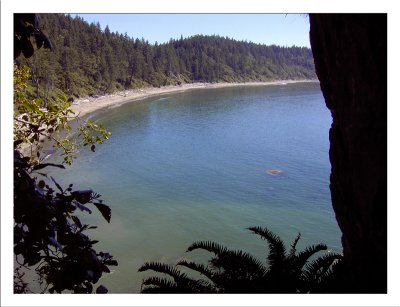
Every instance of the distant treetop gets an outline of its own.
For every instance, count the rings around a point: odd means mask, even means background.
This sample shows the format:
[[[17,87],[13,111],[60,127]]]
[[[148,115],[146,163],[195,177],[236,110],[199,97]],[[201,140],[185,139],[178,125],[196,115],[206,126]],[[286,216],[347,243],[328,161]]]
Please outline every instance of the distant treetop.
[[[191,37],[172,39],[167,43],[153,45],[143,38],[131,38],[125,34],[111,32],[107,25],[103,32],[99,24],[88,23],[81,18],[62,14],[38,14],[40,25],[53,44],[53,51],[40,49],[31,59],[20,61],[27,61],[32,69],[36,88],[35,95],[42,96],[63,93],[70,97],[78,97],[108,93],[120,90],[149,86],[179,85],[183,83],[204,82],[239,82],[296,79],[316,79],[311,50],[305,47],[280,47],[275,45],[269,46],[217,36],[196,35]]]

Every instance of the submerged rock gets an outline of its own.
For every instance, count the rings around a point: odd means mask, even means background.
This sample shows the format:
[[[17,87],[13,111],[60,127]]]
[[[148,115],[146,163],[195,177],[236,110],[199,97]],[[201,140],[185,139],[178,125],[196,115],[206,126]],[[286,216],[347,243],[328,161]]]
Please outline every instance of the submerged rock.
[[[277,175],[283,172],[282,170],[276,169],[268,169],[270,170],[266,170],[266,173],[270,175]]]

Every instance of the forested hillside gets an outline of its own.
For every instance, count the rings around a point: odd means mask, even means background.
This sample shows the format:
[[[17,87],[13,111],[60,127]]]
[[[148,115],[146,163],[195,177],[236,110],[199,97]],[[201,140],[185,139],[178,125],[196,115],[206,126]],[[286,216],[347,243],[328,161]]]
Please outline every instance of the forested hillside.
[[[147,86],[158,86],[197,82],[228,82],[267,81],[281,79],[312,79],[316,78],[311,50],[304,47],[290,47],[268,46],[217,36],[208,36],[198,35],[187,38],[172,39],[167,43],[151,45],[145,39],[131,38],[125,34],[110,32],[109,28],[101,29],[99,24],[89,24],[81,18],[60,14],[39,14],[39,23],[42,30],[52,42],[52,50],[39,49],[30,59],[20,59],[23,63],[27,62],[31,69],[32,77],[31,94],[46,100],[50,96],[62,94],[75,98],[90,95],[97,95],[125,89]]]

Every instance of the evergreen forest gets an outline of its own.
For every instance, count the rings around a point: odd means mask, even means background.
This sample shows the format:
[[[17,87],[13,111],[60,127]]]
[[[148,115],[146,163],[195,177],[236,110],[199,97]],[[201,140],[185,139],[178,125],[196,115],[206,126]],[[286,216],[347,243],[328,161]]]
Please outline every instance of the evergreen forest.
[[[280,47],[275,45],[269,46],[231,39],[226,37],[198,35],[186,38],[172,39],[167,43],[151,44],[143,38],[132,38],[125,33],[111,32],[107,25],[103,30],[99,23],[88,23],[79,16],[75,17],[63,14],[37,14],[41,30],[49,39],[52,45],[51,49],[40,49],[27,59],[20,55],[19,60],[31,68],[30,93],[34,98],[40,98],[46,103],[48,99],[63,95],[68,98],[75,98],[100,95],[135,88],[151,86],[157,87],[169,85],[178,85],[186,83],[203,82],[211,83],[220,82],[242,82],[299,79],[316,79],[313,57],[310,49],[303,47]]]

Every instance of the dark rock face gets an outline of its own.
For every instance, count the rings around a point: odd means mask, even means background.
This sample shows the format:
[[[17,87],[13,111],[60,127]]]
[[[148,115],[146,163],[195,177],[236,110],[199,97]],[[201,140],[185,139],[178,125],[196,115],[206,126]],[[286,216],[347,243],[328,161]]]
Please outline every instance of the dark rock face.
[[[386,14],[310,14],[310,37],[317,73],[326,103],[333,116],[333,122],[330,132],[331,190],[332,202],[338,223],[343,233],[342,238],[343,250],[347,272],[347,288],[343,291],[356,292],[386,293],[387,289],[387,18]]]

